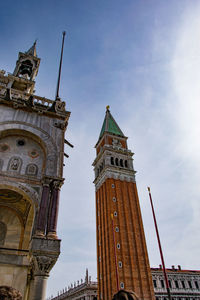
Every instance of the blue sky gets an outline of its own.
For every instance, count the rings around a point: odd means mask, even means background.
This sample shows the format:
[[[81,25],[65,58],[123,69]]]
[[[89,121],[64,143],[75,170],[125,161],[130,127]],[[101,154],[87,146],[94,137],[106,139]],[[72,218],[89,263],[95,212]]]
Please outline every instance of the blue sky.
[[[137,182],[151,267],[160,265],[160,260],[146,187],[150,184],[154,201],[167,267],[180,264],[184,268],[199,269],[199,247],[200,207],[199,203],[200,187],[200,143],[199,139],[200,127],[199,115],[200,83],[200,2],[193,0],[99,0],[16,1],[9,0],[0,2],[0,29],[1,35],[0,68],[10,72],[14,70],[18,52],[27,50],[37,37],[37,51],[41,61],[40,69],[36,80],[36,94],[54,99],[62,35],[63,30],[67,31],[65,45],[60,95],[66,102],[66,106],[72,113],[66,135],[67,139],[76,147],[72,150],[66,147],[66,151],[70,156],[65,163],[64,175],[66,179],[61,195],[58,229],[59,236],[62,240],[62,252],[58,262],[52,271],[48,283],[48,296],[84,277],[86,266],[94,281],[96,278],[95,213],[95,190],[92,182],[94,177],[91,165],[95,157],[94,146],[98,138],[104,117],[106,104],[111,106],[111,112],[122,130],[129,138],[129,148],[135,152],[134,165],[137,172]]]

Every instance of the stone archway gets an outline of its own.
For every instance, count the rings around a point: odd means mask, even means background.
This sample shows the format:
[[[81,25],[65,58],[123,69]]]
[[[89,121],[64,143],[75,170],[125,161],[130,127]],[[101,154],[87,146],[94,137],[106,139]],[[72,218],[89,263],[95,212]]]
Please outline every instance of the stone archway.
[[[14,288],[7,286],[0,286],[0,300],[22,300],[22,296],[20,292]]]
[[[5,184],[3,188],[0,184],[0,208],[1,206],[0,215],[0,220],[6,227],[6,233],[3,240],[2,236],[2,246],[7,248],[20,249],[27,249],[29,244],[31,235],[34,217],[34,208],[32,204],[26,196],[21,193],[17,191],[12,189],[14,187],[5,186]]]

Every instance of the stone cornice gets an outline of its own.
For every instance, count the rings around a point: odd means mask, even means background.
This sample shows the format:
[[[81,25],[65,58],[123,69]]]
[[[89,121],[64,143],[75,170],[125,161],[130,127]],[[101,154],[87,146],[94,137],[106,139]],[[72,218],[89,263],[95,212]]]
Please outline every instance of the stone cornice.
[[[115,167],[106,167],[102,172],[94,181],[96,190],[98,190],[102,184],[107,180],[105,179],[112,178],[118,180],[120,180],[130,182],[136,182],[135,179],[135,177],[136,171],[132,170],[118,169]]]
[[[1,103],[8,106],[12,106],[15,108],[19,108],[24,110],[31,111],[41,114],[49,115],[52,117],[60,118],[66,120],[64,121],[68,121],[70,114],[70,112],[66,111],[65,108],[65,102],[63,101],[56,101],[24,92],[16,89],[8,88],[3,84],[0,83],[0,103]]]

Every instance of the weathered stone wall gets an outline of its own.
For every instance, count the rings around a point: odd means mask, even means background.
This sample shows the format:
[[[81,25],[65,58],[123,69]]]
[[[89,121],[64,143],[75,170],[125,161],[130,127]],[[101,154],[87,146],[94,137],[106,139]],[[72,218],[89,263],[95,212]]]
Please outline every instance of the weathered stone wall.
[[[0,271],[0,286],[6,285],[17,289],[19,291],[20,291],[24,300],[24,296],[26,292],[27,272],[27,267],[23,266],[16,266],[8,264],[1,264]]]

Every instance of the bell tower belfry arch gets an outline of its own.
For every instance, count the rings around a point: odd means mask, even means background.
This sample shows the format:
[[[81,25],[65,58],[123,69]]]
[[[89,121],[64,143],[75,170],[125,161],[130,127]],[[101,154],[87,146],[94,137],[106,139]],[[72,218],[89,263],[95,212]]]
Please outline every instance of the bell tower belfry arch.
[[[0,286],[7,286],[18,291],[22,296],[22,300],[36,300],[45,299],[46,282],[50,271],[56,262],[60,252],[60,241],[57,235],[57,223],[60,189],[63,183],[64,138],[70,114],[65,108],[65,103],[58,98],[54,101],[34,94],[35,80],[39,68],[40,60],[36,55],[36,41],[27,52],[20,52],[18,58],[14,72],[9,74],[0,69],[0,189]]]

